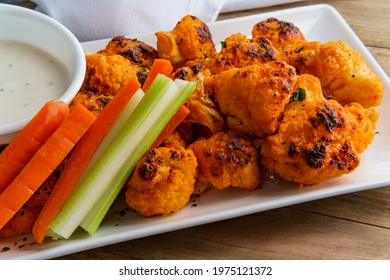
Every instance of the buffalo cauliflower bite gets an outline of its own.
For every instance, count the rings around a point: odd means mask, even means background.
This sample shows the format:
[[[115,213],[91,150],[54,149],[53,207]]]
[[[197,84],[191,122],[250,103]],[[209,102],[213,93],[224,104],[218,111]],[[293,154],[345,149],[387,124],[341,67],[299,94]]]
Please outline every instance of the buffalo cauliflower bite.
[[[115,95],[132,79],[137,77],[137,66],[132,65],[127,59],[119,55],[88,54],[87,53],[86,58],[87,67],[85,79],[80,90],[86,90],[108,95]]]
[[[136,65],[132,65],[127,59],[119,55],[90,54],[86,54],[86,66],[87,64],[86,74],[80,90],[72,101],[71,106],[72,107],[79,103],[97,115],[105,106],[131,79],[136,78],[138,79],[139,71],[145,71]]]
[[[132,174],[126,184],[127,188],[125,195],[127,204],[135,210],[144,216],[165,215],[176,212],[183,208],[187,204],[194,189],[194,185],[197,168],[197,161],[192,151],[181,147],[160,147],[156,149],[150,149],[140,161]]]
[[[323,97],[319,80],[313,76],[305,74],[299,76],[292,101],[284,110],[279,129],[276,133],[265,138],[261,148],[261,156],[263,165],[272,172],[278,174],[284,179],[304,185],[314,184],[349,173],[357,168],[360,161],[359,152],[365,149],[374,136],[375,124],[375,117],[371,117],[363,107],[353,104],[345,110],[336,100],[327,100]],[[364,131],[365,135],[357,135]]]
[[[252,38],[260,38],[265,37],[269,39],[274,47],[278,48],[283,47],[287,45],[293,45],[302,42],[306,41],[305,37],[298,27],[297,27],[292,23],[279,20],[275,18],[269,18],[265,20],[258,23],[253,26],[252,31]]]
[[[200,179],[206,185],[202,186],[197,186],[198,191],[207,189],[209,184],[218,189],[222,189],[230,186],[240,188],[246,190],[252,190],[258,187],[261,182],[261,171],[259,166],[257,149],[253,147],[249,139],[245,135],[231,131],[226,132],[220,132],[215,134],[208,139],[204,138],[200,138],[188,147],[193,150],[198,162],[198,166]]]
[[[259,137],[275,132],[279,123],[279,118],[290,98],[296,79],[296,74],[294,68],[283,62],[276,62],[272,61],[267,63],[252,65],[240,68],[231,69],[220,73],[212,77],[214,86],[213,93],[215,100],[221,111],[226,116],[228,128]]]
[[[123,36],[116,36],[110,40],[106,46],[103,50],[99,51],[100,54],[111,55],[118,54],[129,60],[132,64],[136,65],[150,69],[153,64],[154,60],[159,57],[157,50],[153,47],[144,42],[131,38],[127,38]]]
[[[170,60],[174,67],[177,68],[184,66],[184,63],[189,60],[204,59],[212,56],[217,52],[211,34],[207,25],[196,17],[191,15],[186,15],[177,23],[173,30],[167,32],[165,31],[156,32],[155,34],[157,38],[157,50],[160,58]]]
[[[278,51],[273,47],[268,39],[264,37],[260,37],[255,40],[247,38],[245,35],[239,33],[233,34],[226,38],[223,42],[222,48],[220,54],[228,63],[236,67],[241,67],[245,66],[259,63],[263,63],[277,60],[278,55]]]

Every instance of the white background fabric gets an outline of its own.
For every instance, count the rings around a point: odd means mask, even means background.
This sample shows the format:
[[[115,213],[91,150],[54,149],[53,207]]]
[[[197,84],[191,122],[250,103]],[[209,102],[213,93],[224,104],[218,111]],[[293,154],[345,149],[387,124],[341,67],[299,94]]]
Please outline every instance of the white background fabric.
[[[138,34],[154,32],[160,30],[171,30],[182,17],[187,14],[191,14],[196,16],[206,23],[215,21],[220,12],[229,12],[273,5],[298,0],[65,0],[33,0],[37,5],[37,10],[42,12],[52,17],[67,27],[81,42],[94,40],[108,38],[118,35],[124,35],[128,36]]]

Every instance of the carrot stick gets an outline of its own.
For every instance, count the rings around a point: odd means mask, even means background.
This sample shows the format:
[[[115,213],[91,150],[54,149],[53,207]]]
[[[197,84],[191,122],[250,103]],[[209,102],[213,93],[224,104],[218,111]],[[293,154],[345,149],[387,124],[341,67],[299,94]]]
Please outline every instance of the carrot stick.
[[[158,74],[164,74],[164,75],[169,77],[173,71],[173,67],[170,61],[169,60],[161,59],[155,59],[151,68],[149,74],[146,79],[142,88],[142,90],[146,93],[153,81],[157,75]]]
[[[179,109],[164,128],[154,142],[151,147],[152,148],[157,148],[165,139],[168,135],[172,133],[181,122],[188,116],[190,112],[188,108],[183,105],[179,108]]]
[[[95,122],[76,146],[60,177],[55,185],[49,198],[45,204],[33,226],[32,233],[37,242],[42,243],[47,233],[50,224],[58,214],[67,199],[79,180],[88,164],[105,136],[117,119],[121,112],[137,90],[141,87],[136,79],[133,79],[113,98],[99,114]]]
[[[56,130],[61,123],[69,114],[69,108],[64,102],[57,100],[46,103],[32,119],[3,151],[0,155],[0,195],[19,173],[27,163],[38,150],[47,140],[52,133]]]
[[[94,115],[80,104],[70,112],[68,116],[35,154],[15,178],[2,193],[0,196],[0,230],[27,201],[64,159],[83,135],[96,119]]]

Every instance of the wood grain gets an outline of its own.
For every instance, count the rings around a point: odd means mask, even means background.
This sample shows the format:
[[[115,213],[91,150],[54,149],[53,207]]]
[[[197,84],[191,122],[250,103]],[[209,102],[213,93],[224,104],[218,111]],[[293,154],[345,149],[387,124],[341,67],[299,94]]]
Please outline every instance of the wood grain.
[[[130,259],[145,259],[149,260],[162,259],[386,259],[390,258],[390,229],[365,224],[350,220],[336,218],[332,216],[287,207],[229,220],[167,233],[113,245],[93,250],[96,258],[104,258],[108,252],[117,256],[126,256]],[[64,257],[64,259],[80,258],[80,253]],[[85,251],[82,256],[89,258]]]

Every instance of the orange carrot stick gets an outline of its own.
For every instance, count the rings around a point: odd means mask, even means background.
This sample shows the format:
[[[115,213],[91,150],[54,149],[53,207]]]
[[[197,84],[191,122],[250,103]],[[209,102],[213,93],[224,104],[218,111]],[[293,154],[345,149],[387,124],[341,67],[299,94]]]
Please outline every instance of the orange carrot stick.
[[[169,77],[173,71],[173,67],[170,61],[169,60],[161,59],[155,59],[151,68],[149,74],[146,79],[142,88],[142,89],[145,93],[149,88],[155,78],[158,74],[164,74],[164,75]]]
[[[33,227],[32,231],[33,235],[37,242],[42,243],[47,233],[49,225],[57,215],[82,175],[89,162],[92,158],[106,134],[115,122],[126,105],[140,86],[137,80],[133,79],[113,98],[99,114],[95,122],[76,146],[72,154],[61,175],[53,189],[51,194],[40,213]]]
[[[72,110],[69,115],[35,154],[15,178],[2,193],[0,196],[0,230],[27,201],[64,159],[83,135],[96,119],[94,115],[80,104]]]
[[[151,147],[152,148],[157,148],[165,139],[168,135],[172,133],[181,122],[188,116],[190,112],[188,108],[183,105],[179,108],[179,109],[164,128],[154,142]]]
[[[49,137],[58,127],[61,123],[69,114],[69,108],[63,101],[55,100],[45,104],[40,110],[22,130],[4,150],[0,155],[0,194],[12,181],[19,173],[31,158],[46,141]]]

